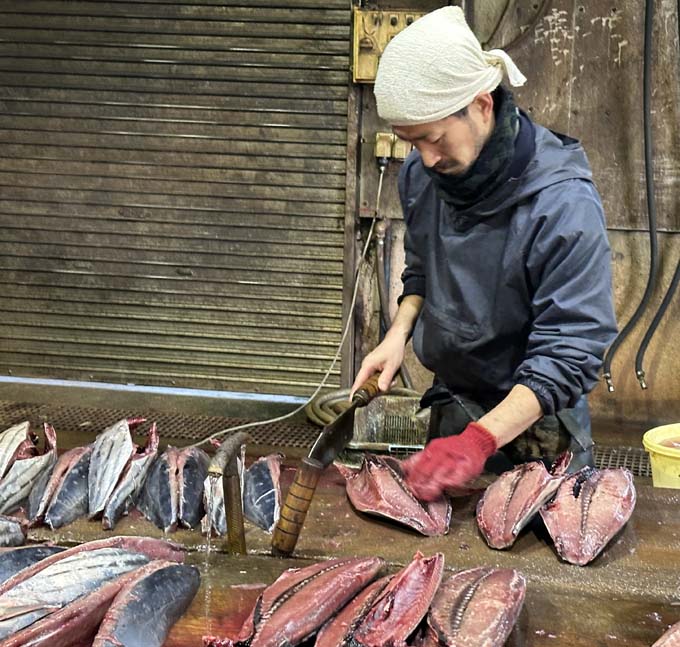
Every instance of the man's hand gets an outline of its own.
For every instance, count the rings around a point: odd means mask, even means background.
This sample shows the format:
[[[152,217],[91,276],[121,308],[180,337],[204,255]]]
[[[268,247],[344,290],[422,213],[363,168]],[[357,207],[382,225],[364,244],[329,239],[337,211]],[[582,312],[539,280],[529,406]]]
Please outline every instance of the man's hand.
[[[381,373],[378,383],[379,391],[384,392],[388,390],[396,373],[404,360],[404,341],[397,336],[386,335],[383,341],[370,353],[366,356],[351,388],[350,395],[350,400],[356,391],[376,372]]]
[[[460,435],[434,439],[425,448],[402,463],[407,483],[417,498],[426,501],[437,500],[446,489],[463,487],[482,473],[486,461],[497,449],[496,439],[487,429],[478,423],[472,421]]]
[[[370,353],[365,357],[350,391],[350,400],[357,389],[361,387],[365,381],[377,372],[381,373],[378,384],[380,391],[384,392],[388,390],[396,373],[403,362],[405,351],[405,346],[422,307],[423,297],[413,294],[403,298],[391,327],[387,332],[382,342]]]

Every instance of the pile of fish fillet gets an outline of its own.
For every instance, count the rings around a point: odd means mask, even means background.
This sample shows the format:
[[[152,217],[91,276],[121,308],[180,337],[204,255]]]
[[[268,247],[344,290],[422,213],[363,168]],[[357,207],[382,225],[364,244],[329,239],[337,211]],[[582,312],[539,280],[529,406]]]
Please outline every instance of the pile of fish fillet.
[[[16,546],[24,543],[28,527],[44,524],[55,530],[81,517],[100,519],[104,529],[112,530],[120,518],[136,508],[159,528],[171,533],[179,527],[194,528],[203,520],[203,531],[222,535],[227,532],[223,497],[212,501],[211,519],[206,520],[205,503],[209,493],[208,467],[210,460],[207,453],[197,447],[177,448],[170,446],[159,456],[159,437],[155,422],[150,425],[143,447],[133,442],[132,434],[146,419],[137,417],[120,420],[103,431],[88,445],[71,449],[57,457],[57,433],[50,424],[44,423],[44,448],[39,446],[38,436],[31,429],[29,421],[14,425],[0,434],[0,546]],[[275,525],[280,511],[279,475],[281,455],[273,455],[260,459],[241,472],[245,517],[270,533]]]
[[[557,459],[549,472],[540,460],[527,463],[503,474],[487,489],[477,505],[476,517],[479,529],[490,547],[496,549],[511,548],[521,530],[539,513],[553,541],[558,555],[567,562],[582,566],[594,560],[630,519],[636,503],[636,492],[632,473],[624,468],[610,469],[583,468],[571,475],[567,472],[571,456],[567,453]]]
[[[29,546],[0,551],[0,644],[4,647],[85,647],[161,647],[173,625],[189,606],[199,587],[200,577],[196,567],[183,564],[184,554],[179,546],[163,540],[139,537],[112,537],[66,549],[54,546]]]
[[[586,467],[573,474],[568,473],[571,456],[568,452],[560,456],[549,472],[541,460],[525,463],[503,474],[486,489],[477,506],[476,516],[479,529],[490,547],[496,549],[510,548],[523,528],[539,514],[553,540],[558,555],[565,561],[582,566],[594,560],[628,521],[635,507],[636,497],[633,475],[626,469],[598,469]],[[357,510],[390,519],[413,529],[426,536],[442,535],[448,532],[451,516],[451,504],[447,496],[430,503],[418,500],[405,482],[400,461],[393,458],[366,454],[359,469],[336,465],[345,479],[348,498]]]
[[[333,559],[298,569],[289,569],[261,593],[238,635],[230,638],[204,637],[204,647],[267,647],[294,646],[313,639],[316,647],[433,647],[441,646],[499,647],[505,644],[522,609],[526,588],[525,578],[515,569],[476,568],[444,576],[444,556],[440,552],[428,558],[418,552],[410,563],[395,574],[385,576],[386,563],[378,557],[366,558]]]

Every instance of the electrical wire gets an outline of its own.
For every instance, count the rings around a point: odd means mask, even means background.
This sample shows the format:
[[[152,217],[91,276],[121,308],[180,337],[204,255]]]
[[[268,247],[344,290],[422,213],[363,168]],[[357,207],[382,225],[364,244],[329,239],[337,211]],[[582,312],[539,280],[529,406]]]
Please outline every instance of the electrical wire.
[[[635,312],[608,350],[604,360],[603,369],[603,375],[610,393],[615,391],[611,373],[611,365],[614,357],[619,347],[635,326],[647,308],[656,284],[659,263],[655,201],[653,176],[651,114],[651,74],[652,52],[652,32],[654,13],[654,0],[646,0],[645,7],[645,24],[643,70],[643,105],[645,173],[647,205],[649,224],[650,250],[650,268],[647,284],[642,298]]]
[[[381,167],[379,177],[376,199],[376,210],[372,220],[366,240],[356,268],[354,286],[346,323],[341,340],[331,364],[317,387],[307,401],[288,413],[274,418],[237,425],[214,433],[191,445],[188,447],[197,447],[226,434],[240,430],[277,422],[290,418],[304,409],[317,395],[321,391],[338,359],[352,323],[362,269],[373,234],[378,215],[384,175],[385,167]]]

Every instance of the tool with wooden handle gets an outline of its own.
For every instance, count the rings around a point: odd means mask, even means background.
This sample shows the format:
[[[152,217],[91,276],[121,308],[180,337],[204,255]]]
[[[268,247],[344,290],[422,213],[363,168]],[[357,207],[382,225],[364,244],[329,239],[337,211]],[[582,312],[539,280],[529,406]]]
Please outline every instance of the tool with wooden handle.
[[[356,408],[365,406],[379,393],[378,382],[379,374],[374,374],[355,392],[350,406],[333,421],[324,428],[313,445],[308,456],[302,460],[288,493],[272,538],[272,554],[280,556],[290,556],[294,550],[318,482],[322,472],[350,442],[353,436],[354,416]]]

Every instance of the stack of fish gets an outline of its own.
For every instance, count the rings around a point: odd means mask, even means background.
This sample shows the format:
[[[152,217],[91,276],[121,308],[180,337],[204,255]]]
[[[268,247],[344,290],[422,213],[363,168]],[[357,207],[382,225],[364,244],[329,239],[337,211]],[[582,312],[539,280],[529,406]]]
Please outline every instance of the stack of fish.
[[[350,559],[333,559],[303,568],[287,570],[260,595],[250,615],[235,638],[204,637],[205,647],[293,647],[315,637],[315,647],[392,647],[410,645],[421,647],[451,646],[464,644],[468,647],[500,647],[505,644],[521,611],[527,583],[522,575],[513,569],[478,568],[455,573],[443,581],[444,557],[440,552],[428,558],[417,552],[412,561],[396,574],[380,577],[386,565],[380,558]]]
[[[25,504],[35,482],[48,474],[55,462],[57,455],[55,430],[50,424],[44,424],[45,446],[43,452],[39,450],[37,436],[31,431],[29,422],[24,422],[11,427],[0,434],[0,514],[4,515],[15,512]],[[0,546],[15,546],[23,543],[26,533],[26,524],[14,517],[0,516]]]
[[[194,529],[204,515],[203,497],[209,457],[203,450],[193,447],[179,449],[171,446],[158,458],[159,438],[155,422],[149,428],[146,444],[142,447],[133,442],[132,433],[146,419],[134,417],[118,421],[100,433],[91,444],[69,450],[57,459],[56,432],[51,425],[45,424],[45,449],[40,452],[28,421],[15,425],[0,434],[0,546],[16,546],[25,542],[27,527],[44,524],[55,530],[83,516],[102,520],[103,528],[109,530],[135,506],[151,521],[166,532],[174,531],[178,526]],[[279,477],[281,456],[277,454],[256,461],[243,475],[244,516],[270,533],[278,520],[280,505]],[[23,507],[28,520],[3,514],[16,512]],[[214,529],[217,534],[226,534],[226,522]],[[224,517],[224,500],[220,514]]]
[[[54,530],[86,514],[90,518],[101,518],[104,529],[112,529],[121,516],[129,512],[137,498],[149,469],[156,456],[159,441],[155,423],[151,425],[146,446],[138,447],[132,440],[131,431],[146,420],[142,418],[128,418],[117,422],[100,433],[92,444],[72,449],[64,453],[52,468],[45,471],[32,487],[29,499],[28,516],[31,526],[44,523]]]
[[[549,473],[542,462],[536,461],[522,465],[500,476],[486,491],[477,506],[477,525],[490,547],[498,549],[511,547],[521,529],[539,512],[561,558],[573,564],[584,565],[592,561],[624,526],[632,514],[637,498],[632,474],[626,469],[598,469],[586,467],[571,475],[566,474],[570,457],[567,453],[558,459]]]
[[[240,457],[237,455],[238,470],[241,483],[243,514],[249,521],[271,534],[279,519],[281,503],[280,476],[281,462],[284,457],[280,454],[272,454],[258,459],[244,470],[245,447],[241,447]],[[226,535],[227,531],[225,500],[222,480],[209,476],[204,480],[203,499],[206,515],[202,520],[202,530],[204,534]]]
[[[337,468],[346,480],[346,488],[347,494],[354,507],[358,510],[387,518],[407,526],[426,536],[444,535],[448,532],[452,513],[451,505],[448,498],[443,497],[437,501],[429,503],[418,500],[405,482],[400,460],[366,453],[359,471],[336,463]]]
[[[66,647],[72,645],[91,644],[95,647],[161,647],[172,626],[190,604],[199,587],[201,577],[195,567],[182,564],[184,555],[180,547],[165,541],[139,537],[114,537],[66,549],[38,546],[20,548],[0,554],[0,640],[3,647]]]

